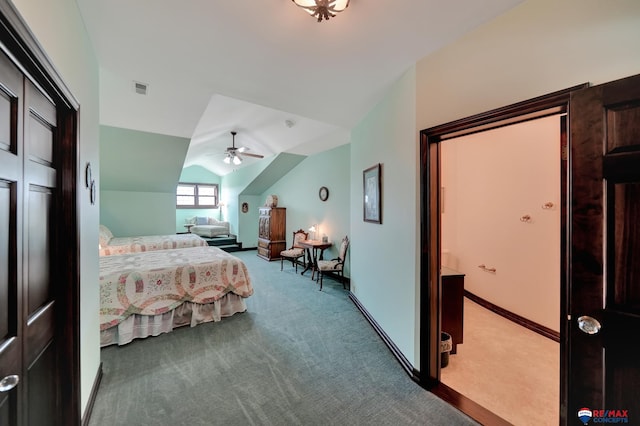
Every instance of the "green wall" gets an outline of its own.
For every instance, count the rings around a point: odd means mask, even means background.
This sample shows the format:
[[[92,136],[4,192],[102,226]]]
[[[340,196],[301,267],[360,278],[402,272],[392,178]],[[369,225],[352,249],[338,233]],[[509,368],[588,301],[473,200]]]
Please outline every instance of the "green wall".
[[[278,207],[287,207],[286,222],[286,234],[287,246],[291,246],[293,231],[301,228],[307,230],[314,224],[318,224],[320,229],[320,236],[325,233],[335,245],[325,252],[325,258],[336,258],[341,239],[346,235],[352,238],[349,221],[350,217],[350,159],[351,153],[349,143],[336,148],[317,154],[308,157],[263,193],[259,198],[262,205],[270,193],[278,196]],[[323,185],[329,189],[329,198],[324,202],[319,199],[319,190]],[[350,253],[348,253],[345,271],[345,276],[350,276]],[[257,238],[257,213],[255,221]]]
[[[221,198],[225,204],[226,219],[230,223],[231,233],[237,235],[237,240],[243,243],[243,247],[257,247],[258,219],[258,206],[264,204],[264,200],[258,201],[259,197],[253,195],[241,195],[243,190],[252,182],[268,167],[270,163],[262,161],[254,164],[237,170],[222,177],[222,190],[224,194]],[[246,201],[249,205],[249,209],[247,213],[241,213],[241,204]]]
[[[350,173],[350,227],[353,235],[351,253],[351,290],[411,363],[415,365],[417,359],[416,354],[418,282],[418,247],[419,223],[417,196],[417,173],[418,155],[415,116],[415,67],[411,67],[390,89],[381,101],[352,131]],[[382,163],[382,224],[363,222],[363,171],[378,163]]]
[[[175,233],[175,206],[176,201],[175,194],[169,193],[126,191],[101,191],[100,223],[108,227],[116,237],[148,235],[163,235]]]
[[[174,192],[175,188],[183,166],[190,139],[184,138],[107,126],[100,126],[100,160],[101,164],[100,175],[100,190],[151,192]]]
[[[109,228],[115,236],[154,235],[171,234],[176,232],[175,192],[189,144],[190,139],[100,125],[100,222]]]

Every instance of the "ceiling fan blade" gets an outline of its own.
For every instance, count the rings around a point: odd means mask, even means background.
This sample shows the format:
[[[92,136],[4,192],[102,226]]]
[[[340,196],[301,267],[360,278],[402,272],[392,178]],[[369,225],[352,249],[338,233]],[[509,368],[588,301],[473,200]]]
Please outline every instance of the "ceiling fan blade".
[[[246,152],[243,152],[242,155],[245,156],[257,158],[264,158],[264,155],[254,154]]]
[[[225,154],[226,156],[224,160],[227,164],[233,162],[233,164],[238,165],[242,162],[242,158],[239,154],[250,157],[259,158],[264,158],[263,155],[248,153],[249,148],[244,146],[240,147],[235,147],[235,137],[237,132],[233,131],[231,132],[232,138],[232,146],[226,148]]]

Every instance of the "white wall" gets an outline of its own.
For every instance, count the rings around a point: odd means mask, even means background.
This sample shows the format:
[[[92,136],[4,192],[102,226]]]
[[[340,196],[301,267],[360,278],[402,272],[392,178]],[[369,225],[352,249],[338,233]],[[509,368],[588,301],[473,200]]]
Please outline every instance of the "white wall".
[[[417,298],[417,271],[419,223],[417,212],[417,136],[415,132],[415,71],[412,67],[393,86],[385,97],[352,131],[350,172],[351,234],[351,290],[413,365],[417,362],[415,333],[417,319],[415,305]],[[382,224],[363,222],[363,170],[382,162]]]
[[[553,116],[445,141],[442,145],[442,184],[445,193],[442,216],[442,247],[448,251],[442,264],[466,274],[464,289],[498,306],[558,332],[560,324],[560,116]],[[477,267],[481,264],[497,270],[493,274]],[[531,216],[531,221],[520,221],[523,215]],[[553,203],[554,208],[542,208],[548,202]]]
[[[78,186],[79,228],[81,254],[80,263],[81,284],[80,299],[81,314],[80,323],[81,391],[81,408],[84,412],[100,361],[99,338],[99,307],[98,268],[98,233],[99,201],[94,205],[90,205],[88,194],[83,185],[84,174],[81,172],[87,162],[91,162],[94,176],[99,176],[99,155],[98,142],[99,138],[98,67],[97,61],[74,0],[52,0],[46,1],[12,0],[16,7],[44,49],[65,82],[80,104],[79,125],[80,130]]]
[[[417,130],[420,130],[587,82],[598,84],[640,73],[640,2],[633,0],[604,1],[600,0],[530,0],[463,37],[456,42],[417,62]]]
[[[419,61],[416,66],[416,132],[434,126],[586,82],[597,84],[640,73],[640,2],[633,0],[604,1],[600,0],[530,0],[463,37],[437,52]],[[419,169],[415,168],[411,175],[416,177]]]

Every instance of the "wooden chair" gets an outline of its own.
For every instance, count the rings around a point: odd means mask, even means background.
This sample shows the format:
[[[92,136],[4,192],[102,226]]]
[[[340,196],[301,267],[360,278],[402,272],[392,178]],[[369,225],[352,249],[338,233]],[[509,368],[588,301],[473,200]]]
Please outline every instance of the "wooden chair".
[[[292,245],[289,249],[281,251],[280,255],[281,257],[281,272],[283,269],[283,263],[284,259],[291,260],[292,264],[295,264],[296,272],[297,273],[298,260],[301,256],[303,259],[303,266],[307,267],[306,264],[305,249],[298,244],[299,242],[308,239],[308,233],[301,229],[293,232],[293,238]]]
[[[323,275],[327,272],[333,272],[338,274],[342,283],[344,288],[346,289],[345,285],[344,276],[344,265],[349,244],[349,240],[346,235],[342,240],[339,251],[338,257],[331,260],[319,260],[317,263],[318,274],[320,282],[320,292],[322,289]]]

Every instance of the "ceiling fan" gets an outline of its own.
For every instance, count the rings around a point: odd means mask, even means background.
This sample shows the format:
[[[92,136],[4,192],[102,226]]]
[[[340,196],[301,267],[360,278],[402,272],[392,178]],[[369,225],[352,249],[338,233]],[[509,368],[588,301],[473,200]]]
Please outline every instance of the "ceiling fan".
[[[232,140],[232,146],[226,148],[225,154],[224,163],[229,164],[233,163],[235,165],[241,164],[243,159],[240,155],[245,156],[257,158],[264,158],[264,156],[258,154],[248,153],[249,148],[245,147],[235,147],[235,136],[237,132],[231,130]]]

